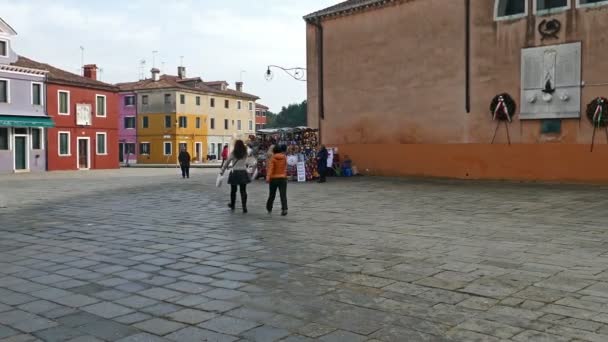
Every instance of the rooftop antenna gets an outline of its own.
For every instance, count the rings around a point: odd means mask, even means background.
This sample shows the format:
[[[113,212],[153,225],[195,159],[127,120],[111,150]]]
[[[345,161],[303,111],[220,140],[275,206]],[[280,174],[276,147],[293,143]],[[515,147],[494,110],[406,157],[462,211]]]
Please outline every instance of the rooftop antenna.
[[[183,62],[184,56],[180,56],[180,66],[183,66]]]
[[[153,50],[152,52],[153,56],[153,66],[151,67],[155,68],[155,61],[156,55],[158,52],[157,50]]]
[[[240,82],[244,81],[243,80],[243,73],[246,73],[246,70],[241,70],[240,73]]]
[[[139,63],[140,65],[139,64],[140,71],[140,75],[139,79],[141,80],[145,79],[145,66],[146,62],[145,59],[141,59]]]
[[[81,65],[80,67],[81,75],[84,75],[84,51],[86,49],[82,46],[80,46],[81,54]]]

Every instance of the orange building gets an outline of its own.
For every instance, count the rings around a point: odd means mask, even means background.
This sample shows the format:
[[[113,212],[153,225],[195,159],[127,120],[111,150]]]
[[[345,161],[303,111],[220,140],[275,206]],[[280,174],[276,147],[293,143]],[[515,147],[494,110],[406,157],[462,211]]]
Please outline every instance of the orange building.
[[[608,28],[608,1],[584,0],[476,0],[456,1],[434,0],[386,0],[370,1],[350,0],[306,16],[307,28],[308,125],[320,129],[322,142],[350,156],[362,172],[371,174],[488,179],[599,182],[608,182],[608,153],[607,134],[603,127],[596,129],[594,151],[590,149],[595,128],[587,116],[587,105],[600,96],[608,97],[608,61],[604,47],[605,33]],[[518,106],[510,123],[495,121],[489,105],[501,93],[509,93]]]

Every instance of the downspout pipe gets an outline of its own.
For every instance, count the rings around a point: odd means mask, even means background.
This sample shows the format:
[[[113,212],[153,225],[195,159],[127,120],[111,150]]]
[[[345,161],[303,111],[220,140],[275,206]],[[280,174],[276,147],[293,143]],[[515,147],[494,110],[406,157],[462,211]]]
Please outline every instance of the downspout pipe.
[[[465,0],[465,107],[466,113],[470,113],[470,91],[470,69],[471,63],[470,48],[471,38],[470,25],[471,7],[470,0]]]

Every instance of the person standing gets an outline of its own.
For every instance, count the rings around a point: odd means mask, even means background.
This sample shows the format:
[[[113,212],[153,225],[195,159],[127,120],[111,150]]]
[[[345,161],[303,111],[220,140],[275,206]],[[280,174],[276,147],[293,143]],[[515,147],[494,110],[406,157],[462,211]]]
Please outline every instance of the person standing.
[[[187,152],[185,147],[182,147],[178,157],[178,159],[181,169],[183,178],[189,178],[189,173],[191,157],[189,153]]]
[[[266,208],[269,214],[272,212],[277,190],[278,189],[280,193],[281,205],[281,216],[286,216],[288,208],[287,205],[287,159],[285,153],[285,146],[280,147],[276,146],[273,151],[274,153],[268,164],[267,171],[267,181],[269,184],[269,195]]]
[[[227,160],[229,155],[228,151],[229,151],[228,145],[225,145],[221,153],[221,157],[222,161],[221,167],[225,167],[224,166]]]
[[[247,148],[242,140],[237,140],[234,145],[234,149],[228,160],[222,166],[220,174],[222,175],[232,162],[231,171],[228,178],[228,183],[231,187],[229,208],[234,211],[235,207],[237,188],[241,191],[240,192],[243,213],[247,213],[247,194],[246,187],[250,180],[247,170],[248,170],[247,159]]]
[[[320,176],[319,183],[325,183],[326,181],[327,168],[328,152],[325,146],[323,145],[322,144],[317,154],[317,167],[319,175]]]

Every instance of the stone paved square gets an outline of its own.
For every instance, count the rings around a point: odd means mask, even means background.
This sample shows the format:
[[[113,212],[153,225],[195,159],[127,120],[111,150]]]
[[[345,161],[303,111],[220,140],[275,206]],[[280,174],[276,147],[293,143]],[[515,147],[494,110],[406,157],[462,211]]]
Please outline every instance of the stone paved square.
[[[227,211],[227,189],[215,187],[215,170],[194,169],[189,180],[178,178],[172,168],[8,175],[0,176],[0,190],[7,195],[6,207],[0,210],[0,337],[16,340],[133,341],[196,341],[205,339],[221,341],[502,341],[608,341],[608,273],[607,188],[597,186],[368,178],[332,179],[324,185],[288,183],[290,213],[286,218],[264,213],[266,185],[259,181],[249,185],[249,214]]]

